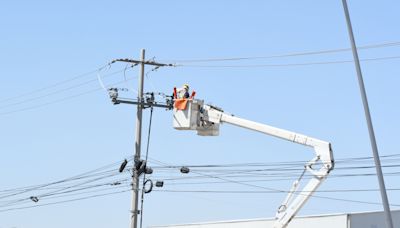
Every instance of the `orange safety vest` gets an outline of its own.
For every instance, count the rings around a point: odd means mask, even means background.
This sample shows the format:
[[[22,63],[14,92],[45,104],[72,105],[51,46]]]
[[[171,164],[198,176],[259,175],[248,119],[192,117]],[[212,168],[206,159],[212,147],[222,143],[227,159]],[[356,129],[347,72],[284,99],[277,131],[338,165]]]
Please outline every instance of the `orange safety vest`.
[[[174,105],[174,109],[175,108],[178,110],[184,110],[188,107],[187,106],[189,99],[175,99]]]

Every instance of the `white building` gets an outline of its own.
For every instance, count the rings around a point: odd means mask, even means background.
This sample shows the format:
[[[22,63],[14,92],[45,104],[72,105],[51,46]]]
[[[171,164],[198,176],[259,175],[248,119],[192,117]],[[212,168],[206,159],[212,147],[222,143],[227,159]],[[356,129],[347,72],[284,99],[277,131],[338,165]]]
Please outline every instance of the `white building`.
[[[289,228],[386,228],[385,221],[385,217],[383,212],[361,212],[360,213],[332,214],[312,216],[296,217],[292,220],[288,227]],[[226,221],[212,222],[198,223],[174,225],[156,226],[152,226],[152,228],[269,228],[273,228],[274,219],[253,219],[249,220],[240,220]],[[394,228],[400,228],[400,209],[392,212],[392,216],[394,225]]]

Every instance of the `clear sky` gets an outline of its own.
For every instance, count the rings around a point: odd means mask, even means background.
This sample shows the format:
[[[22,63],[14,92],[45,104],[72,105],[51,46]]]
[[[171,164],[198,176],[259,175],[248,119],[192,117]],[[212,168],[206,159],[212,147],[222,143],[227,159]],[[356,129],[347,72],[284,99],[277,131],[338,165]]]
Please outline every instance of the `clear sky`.
[[[137,58],[141,48],[146,48],[146,58],[173,64],[179,60],[280,55],[350,47],[341,1],[255,1],[210,1],[160,1],[76,1],[28,1],[2,1],[0,9],[0,65],[1,84],[0,97],[1,155],[0,164],[1,190],[47,183],[70,177],[123,159],[133,154],[136,107],[127,105],[113,106],[103,90],[64,100],[59,100],[100,88],[94,71],[115,58]],[[187,66],[160,69],[146,75],[145,90],[170,93],[173,87],[188,83],[197,91],[197,96],[238,116],[295,131],[332,142],[336,159],[372,156],[353,63],[312,64],[300,66],[295,64],[353,60],[350,51],[325,54],[240,61],[183,63],[189,65],[201,65],[206,67]],[[311,150],[281,140],[227,125],[222,126],[219,138],[199,137],[193,132],[176,131],[172,127],[172,112],[157,108],[154,113],[150,152],[150,157],[174,165],[306,161],[314,156]],[[285,194],[239,194],[171,192],[155,191],[145,197],[144,225],[149,225],[267,217],[273,217],[278,206],[284,198]],[[125,193],[30,209],[0,212],[0,228],[12,228],[128,227],[131,193]],[[399,103],[399,58],[388,58],[384,60],[361,62],[378,144],[381,155],[398,155]],[[349,5],[356,39],[358,46],[399,42],[400,2],[393,0],[372,1],[350,0]],[[374,168],[356,169],[346,167],[372,166],[372,159],[361,163],[354,160],[349,163],[338,163],[330,178],[322,186],[320,190],[357,189],[378,189],[377,177],[346,174],[374,174]],[[303,215],[378,210],[383,208],[379,205],[312,198],[299,214]],[[200,184],[218,179],[185,179],[197,183],[193,185],[179,185],[179,181],[165,181],[165,190],[222,190],[259,191],[263,189],[231,183],[219,184]],[[319,196],[381,203],[379,192],[346,192],[317,192]],[[392,46],[360,50],[360,59],[368,59],[399,56],[400,46]],[[133,97],[137,82],[138,68],[126,71],[127,81],[117,86],[132,89],[125,95]],[[265,187],[289,190],[292,181],[270,181],[271,177],[264,175],[265,181],[252,183]],[[152,179],[164,179],[169,176],[182,177],[177,169],[155,169]],[[385,158],[383,164],[395,166],[384,168],[385,173],[399,172],[400,160]],[[398,174],[386,175],[386,187],[393,189],[400,188]],[[103,79],[106,85],[124,80],[124,74],[120,72]],[[388,192],[391,204],[400,204],[400,194],[393,190]],[[37,204],[71,199],[75,197],[61,195],[59,199],[41,199]],[[93,73],[56,86],[50,85],[70,79],[85,72]],[[103,74],[123,69],[125,65],[117,64]],[[8,100],[12,98],[48,86],[52,86],[45,90]],[[144,135],[147,130],[149,111],[145,110]],[[209,67],[218,66],[271,65],[260,67]],[[0,198],[2,209],[8,200],[20,199],[15,198]],[[295,171],[288,176],[294,180],[302,171]],[[234,180],[241,181],[255,177],[251,176]],[[23,197],[39,194],[33,191]],[[128,172],[119,177],[129,178]],[[33,201],[22,206],[36,205]],[[87,193],[76,197],[96,195]]]

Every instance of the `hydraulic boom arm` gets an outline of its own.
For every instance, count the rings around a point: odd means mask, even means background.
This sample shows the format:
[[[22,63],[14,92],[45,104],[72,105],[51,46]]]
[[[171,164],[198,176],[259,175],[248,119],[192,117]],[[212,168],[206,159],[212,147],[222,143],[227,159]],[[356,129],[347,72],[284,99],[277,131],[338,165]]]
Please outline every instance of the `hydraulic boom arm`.
[[[293,200],[294,195],[297,190],[299,184],[299,180],[295,181],[287,197],[278,209],[276,216],[276,221],[273,228],[283,228],[287,226],[292,219],[304,205],[314,192],[326,178],[334,166],[334,160],[330,142],[327,142],[300,134],[251,121],[229,115],[208,105],[204,105],[200,113],[202,121],[208,124],[213,123],[211,124],[227,123],[259,132],[269,135],[314,148],[315,153],[315,157],[308,162],[305,166],[306,170],[312,174],[312,178],[298,194]],[[313,166],[318,163],[322,164],[318,170],[313,169]]]
[[[199,135],[218,135],[219,125],[223,123],[231,124],[240,127],[259,132],[313,148],[315,152],[315,157],[305,164],[305,170],[298,180],[293,183],[292,188],[288,191],[288,195],[278,209],[274,228],[285,228],[321,184],[327,177],[329,173],[334,167],[334,162],[331,143],[317,139],[293,132],[262,124],[237,117],[224,113],[221,109],[208,105],[203,105],[202,100],[194,100],[189,102],[187,110],[174,110],[174,128],[182,130],[197,130]],[[297,191],[299,186],[299,182],[303,176],[306,170],[313,176],[301,191]]]

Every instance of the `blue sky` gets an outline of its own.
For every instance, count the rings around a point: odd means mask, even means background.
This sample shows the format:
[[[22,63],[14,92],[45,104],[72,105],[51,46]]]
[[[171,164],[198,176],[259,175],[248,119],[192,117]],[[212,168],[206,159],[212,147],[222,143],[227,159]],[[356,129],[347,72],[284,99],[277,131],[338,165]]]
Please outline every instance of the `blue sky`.
[[[75,175],[120,160],[133,154],[136,107],[126,105],[112,106],[104,90],[49,105],[38,106],[101,87],[96,80],[72,89],[65,89],[97,77],[95,73],[44,91],[7,101],[3,100],[95,70],[116,58],[137,58],[141,48],[146,48],[146,58],[173,63],[177,60],[279,55],[283,54],[345,48],[350,48],[341,1],[177,1],[11,1],[2,3],[0,9],[1,40],[0,44],[1,80],[0,102],[1,152],[0,169],[3,189],[7,189],[51,182]],[[337,64],[316,64],[304,66],[248,67],[196,67],[186,66],[162,69],[148,73],[144,90],[170,93],[173,87],[188,82],[197,92],[197,96],[238,116],[305,134],[332,142],[336,159],[372,156],[353,63]],[[312,150],[263,135],[223,124],[220,137],[206,138],[196,136],[194,132],[183,132],[172,129],[172,113],[157,108],[154,114],[150,152],[151,157],[169,164],[222,164],[235,163],[304,161],[312,158]],[[265,217],[273,217],[277,207],[284,198],[283,194],[220,194],[154,192],[145,196],[144,224],[148,225]],[[44,207],[0,213],[0,228],[27,227],[35,228],[60,227],[126,227],[129,223],[130,197],[128,193]],[[398,154],[399,104],[399,59],[361,62],[378,144],[381,155]],[[398,28],[400,2],[394,0],[374,1],[350,0],[349,4],[356,40],[359,46],[400,41],[400,32]],[[199,65],[225,65],[288,64],[352,60],[351,51],[327,54],[243,61],[192,63]],[[374,210],[381,210],[381,206],[312,198],[302,211],[301,215]],[[330,178],[322,185],[321,190],[340,189],[378,189],[377,178],[373,177]],[[365,201],[380,202],[379,192],[345,192],[341,193],[317,193],[323,196]],[[398,56],[400,46],[360,50],[360,59]],[[192,186],[188,187],[170,185],[165,181],[167,189],[260,190],[233,184]],[[138,71],[135,67],[125,75],[133,79],[117,86],[136,89]],[[290,189],[291,181],[257,183],[265,187]],[[399,188],[397,176],[386,176],[387,188]],[[104,79],[106,85],[124,80],[124,75],[120,73]],[[391,190],[388,194],[391,203],[400,205],[400,196]],[[158,173],[155,168],[154,179],[180,173]],[[124,64],[112,66],[109,72],[124,69]],[[145,111],[144,132],[147,128],[149,111]],[[384,172],[395,172],[396,168],[386,168]],[[46,94],[63,90],[50,96]],[[347,169],[347,173],[359,172]],[[136,96],[132,91],[127,96]]]

